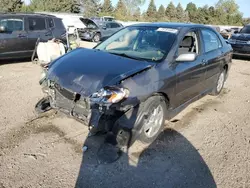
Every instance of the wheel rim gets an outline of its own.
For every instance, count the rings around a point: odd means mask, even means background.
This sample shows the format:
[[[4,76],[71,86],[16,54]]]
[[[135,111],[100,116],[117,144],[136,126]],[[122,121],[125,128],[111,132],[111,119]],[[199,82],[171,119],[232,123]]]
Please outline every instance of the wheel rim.
[[[223,87],[225,75],[224,72],[222,72],[219,77],[217,84],[217,92],[221,91],[222,87]]]
[[[144,128],[144,130],[143,130],[145,134],[148,138],[152,138],[153,137],[157,134],[161,127],[164,116],[163,111],[163,109],[161,105],[158,105],[157,107],[153,109],[145,121]]]
[[[94,36],[94,41],[97,42],[101,39],[100,38],[98,34]]]

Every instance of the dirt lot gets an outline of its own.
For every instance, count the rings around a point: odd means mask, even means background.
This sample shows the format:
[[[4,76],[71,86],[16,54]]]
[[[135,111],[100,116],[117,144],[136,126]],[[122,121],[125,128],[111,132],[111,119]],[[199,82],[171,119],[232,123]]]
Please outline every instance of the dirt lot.
[[[120,160],[112,164],[106,165],[97,163],[96,153],[103,137],[87,137],[88,131],[87,127],[61,114],[52,111],[39,117],[34,111],[34,105],[43,95],[38,82],[41,70],[39,66],[29,63],[0,64],[0,179],[0,188],[18,187],[17,188],[36,187],[78,187],[91,188],[100,187],[104,188],[117,187],[133,187],[138,188],[151,187],[223,187],[227,188],[232,187],[250,187],[250,160],[249,156],[250,140],[250,61],[234,60],[229,78],[221,96],[217,97],[208,96],[190,106],[170,123],[160,137],[153,143],[147,147],[137,142]],[[88,146],[88,150],[83,155],[82,148],[83,144]]]

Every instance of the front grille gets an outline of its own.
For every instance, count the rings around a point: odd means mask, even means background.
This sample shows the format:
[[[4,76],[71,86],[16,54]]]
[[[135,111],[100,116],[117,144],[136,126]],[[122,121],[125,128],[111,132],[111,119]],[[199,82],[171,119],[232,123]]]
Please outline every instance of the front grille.
[[[90,103],[89,98],[82,97],[78,94],[70,91],[66,89],[61,87],[57,84],[55,84],[53,90],[52,88],[50,94],[52,98],[52,106],[59,109],[64,112],[72,115],[79,119],[80,119],[86,122],[89,120],[89,117],[91,113]]]

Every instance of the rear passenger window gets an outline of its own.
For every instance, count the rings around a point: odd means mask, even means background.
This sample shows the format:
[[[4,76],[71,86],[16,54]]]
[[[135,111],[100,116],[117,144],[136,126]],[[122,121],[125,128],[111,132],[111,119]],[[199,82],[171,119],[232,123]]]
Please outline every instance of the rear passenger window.
[[[205,48],[205,52],[209,52],[220,48],[222,47],[222,44],[216,33],[211,30],[205,29],[203,29],[202,32],[203,39]]]
[[[29,30],[33,31],[40,30],[44,30],[46,29],[45,18],[41,18],[37,17],[38,18],[28,18],[29,28]]]
[[[25,28],[24,27],[23,19],[17,18],[2,18],[4,19],[0,19],[0,26],[4,26],[5,27],[7,32],[20,31],[21,31]]]
[[[109,23],[107,23],[106,26],[106,28],[111,28],[111,24]]]
[[[54,26],[54,22],[52,18],[48,18],[48,24],[49,28],[53,28]]]
[[[119,24],[115,23],[111,23],[111,28],[119,28],[120,27]]]

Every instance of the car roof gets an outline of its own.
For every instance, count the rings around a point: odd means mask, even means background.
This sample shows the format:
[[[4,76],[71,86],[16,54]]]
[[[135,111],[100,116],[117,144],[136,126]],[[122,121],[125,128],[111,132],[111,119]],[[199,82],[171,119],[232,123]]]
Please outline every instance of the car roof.
[[[168,22],[157,22],[153,23],[146,23],[134,24],[130,26],[137,26],[152,27],[152,26],[155,27],[170,28],[180,28],[187,27],[189,28],[198,27],[211,28],[209,27],[201,24],[185,23],[174,23],[170,22],[172,23]]]
[[[13,15],[18,16],[32,16],[43,17],[47,17],[58,18],[55,16],[46,14],[38,13],[0,13],[0,16],[9,16]]]

